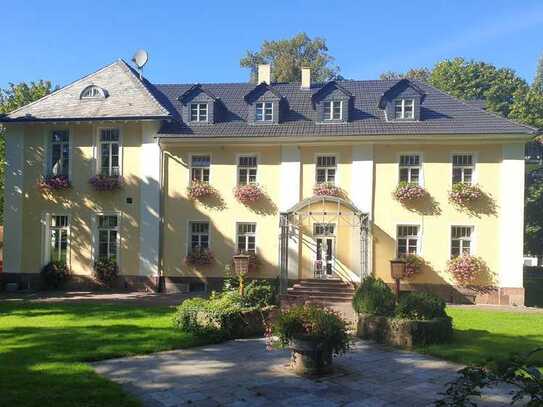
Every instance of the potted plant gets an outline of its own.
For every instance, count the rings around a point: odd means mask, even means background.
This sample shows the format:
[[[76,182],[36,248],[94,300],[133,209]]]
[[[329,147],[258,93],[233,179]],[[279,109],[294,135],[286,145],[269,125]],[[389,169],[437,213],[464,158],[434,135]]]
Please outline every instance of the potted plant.
[[[38,183],[39,189],[43,191],[60,190],[66,190],[72,187],[68,177],[64,175],[49,175],[40,179]]]
[[[292,354],[291,363],[292,368],[297,374],[312,375],[320,375],[329,372],[332,367],[333,356],[343,354],[350,348],[350,337],[347,331],[347,323],[337,312],[319,307],[315,305],[304,305],[290,308],[289,310],[281,313],[273,326],[269,338],[273,334],[278,339],[274,340],[281,346],[289,348]]]
[[[318,196],[328,196],[341,197],[343,194],[342,190],[338,187],[333,184],[334,183],[325,182],[324,183],[320,183],[316,184],[313,188],[313,193]]]
[[[212,263],[214,259],[214,257],[212,253],[209,249],[205,248],[196,247],[192,248],[188,255],[185,258],[185,263],[193,266],[197,266],[208,265]]]
[[[478,277],[482,274],[487,265],[484,262],[481,258],[467,254],[455,257],[448,262],[448,270],[453,276],[457,283],[462,287],[468,286],[476,281]]]
[[[393,194],[393,197],[402,204],[406,204],[423,199],[425,197],[426,193],[425,189],[419,185],[403,181],[398,184]]]
[[[474,185],[463,183],[454,183],[449,194],[449,201],[454,204],[461,206],[465,206],[470,204],[482,198],[483,193],[478,185]]]
[[[207,182],[197,180],[193,180],[187,188],[187,194],[190,199],[200,199],[214,194],[214,188]]]
[[[251,183],[249,184],[241,185],[237,185],[234,189],[234,195],[237,200],[242,203],[246,205],[256,202],[264,196],[264,193],[260,185],[256,183]]]
[[[96,175],[89,179],[89,183],[91,184],[96,191],[112,191],[117,190],[122,188],[124,181],[121,176]]]
[[[411,278],[416,274],[421,272],[424,266],[425,262],[423,258],[415,254],[410,254],[404,257],[406,262],[404,277],[407,278]]]

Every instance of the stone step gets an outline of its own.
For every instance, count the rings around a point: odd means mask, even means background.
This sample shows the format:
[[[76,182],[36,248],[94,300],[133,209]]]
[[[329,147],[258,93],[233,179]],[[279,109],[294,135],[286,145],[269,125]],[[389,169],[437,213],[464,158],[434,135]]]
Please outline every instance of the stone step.
[[[352,299],[354,293],[346,292],[342,292],[326,291],[328,292],[320,291],[304,290],[298,289],[300,290],[296,290],[288,291],[288,294],[296,296],[308,296],[328,298],[329,297],[336,297],[347,298]]]
[[[320,287],[312,286],[300,285],[296,284],[287,290],[291,291],[306,290],[316,292],[337,292],[354,293],[355,291],[353,288],[344,286],[333,287],[325,286]]]

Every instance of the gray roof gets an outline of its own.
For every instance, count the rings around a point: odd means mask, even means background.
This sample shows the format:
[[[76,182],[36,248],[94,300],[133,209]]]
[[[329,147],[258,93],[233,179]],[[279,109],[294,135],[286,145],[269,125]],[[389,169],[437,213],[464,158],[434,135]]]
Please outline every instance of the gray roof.
[[[536,129],[512,121],[464,102],[444,93],[429,85],[419,81],[411,81],[415,86],[426,94],[421,107],[421,121],[386,121],[384,111],[378,107],[381,97],[399,80],[371,80],[363,81],[345,80],[336,82],[353,96],[353,103],[349,122],[333,124],[319,123],[311,96],[321,88],[324,84],[313,84],[311,90],[302,90],[299,83],[278,83],[272,85],[273,89],[283,96],[288,103],[288,109],[278,124],[252,124],[248,122],[249,107],[244,98],[256,85],[247,83],[201,84],[201,87],[219,98],[223,109],[217,122],[213,124],[199,124],[183,123],[181,116],[182,103],[177,99],[193,86],[193,84],[155,84],[154,95],[171,113],[175,120],[165,122],[160,131],[162,137],[200,137],[267,136],[337,136],[375,135],[462,134],[526,134],[535,133]]]

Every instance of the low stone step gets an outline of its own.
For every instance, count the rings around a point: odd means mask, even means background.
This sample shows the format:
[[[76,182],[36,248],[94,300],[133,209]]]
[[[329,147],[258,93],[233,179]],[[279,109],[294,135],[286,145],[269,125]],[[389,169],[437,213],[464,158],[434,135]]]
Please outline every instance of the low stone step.
[[[289,290],[302,290],[323,291],[336,291],[349,292],[354,293],[354,289],[350,287],[344,286],[339,286],[335,287],[331,286],[323,286],[319,287],[315,286],[299,285],[295,285],[289,288]]]
[[[288,294],[298,296],[302,296],[325,297],[336,297],[347,298],[351,299],[354,295],[352,293],[334,292],[321,292],[306,290],[295,290],[297,291],[292,291],[288,292]]]

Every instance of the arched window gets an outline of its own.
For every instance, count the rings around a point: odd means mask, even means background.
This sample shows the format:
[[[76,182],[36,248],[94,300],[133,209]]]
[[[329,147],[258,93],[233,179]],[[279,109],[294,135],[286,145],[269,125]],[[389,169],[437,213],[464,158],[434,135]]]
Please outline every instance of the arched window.
[[[82,92],[80,98],[83,99],[91,99],[104,98],[105,94],[104,90],[97,86],[93,85],[86,87]]]

